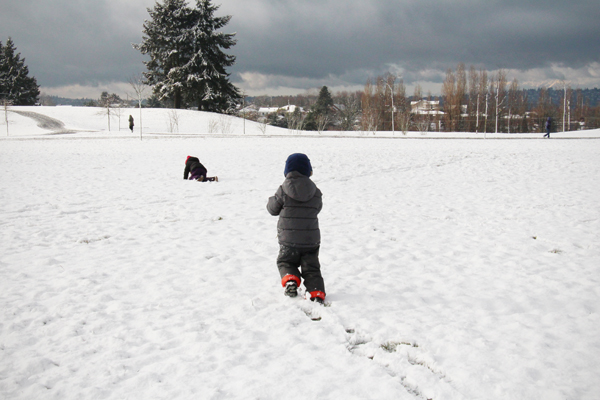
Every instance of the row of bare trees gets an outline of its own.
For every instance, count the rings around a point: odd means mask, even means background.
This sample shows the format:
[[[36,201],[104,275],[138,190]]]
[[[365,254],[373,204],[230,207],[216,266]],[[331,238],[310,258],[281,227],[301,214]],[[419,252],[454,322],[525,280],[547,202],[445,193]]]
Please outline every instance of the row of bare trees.
[[[586,107],[580,90],[574,92],[564,80],[560,86],[562,97],[559,104],[553,103],[548,89],[542,88],[538,99],[534,102],[528,98],[528,92],[519,88],[517,78],[509,82],[505,70],[500,70],[491,75],[486,70],[478,70],[472,65],[468,71],[462,63],[457,66],[456,70],[448,69],[442,87],[443,113],[442,122],[446,131],[495,132],[542,132],[544,128],[544,121],[549,117],[553,118],[555,130],[566,131],[583,127],[585,120],[589,119],[588,127],[594,127],[599,123],[598,119],[600,108],[593,109]]]
[[[409,96],[403,80],[391,74],[386,74],[367,81],[363,90],[354,92],[339,92],[332,95],[336,114],[328,116],[327,126],[318,126],[317,130],[329,129],[344,130],[361,130],[365,132],[388,131],[403,132],[410,131],[464,131],[482,133],[543,132],[544,122],[550,116],[554,122],[554,129],[558,131],[600,127],[600,104],[592,107],[581,91],[571,89],[565,82],[559,90],[542,88],[533,92],[535,98],[530,98],[531,91],[520,89],[518,79],[509,80],[506,71],[500,70],[493,73],[471,66],[468,70],[462,62],[454,69],[448,69],[443,83],[441,96],[424,95],[420,86],[416,84],[413,95]],[[318,98],[317,92],[303,95],[279,97],[264,96],[254,99],[256,103],[272,106],[282,106],[286,104],[294,104],[306,110],[314,106]],[[303,130],[303,115],[296,109],[295,115],[285,116],[289,129]],[[557,91],[561,98],[557,101]]]
[[[409,128],[410,115],[411,111],[410,102],[406,94],[406,86],[402,80],[391,74],[388,74],[378,77],[374,80],[368,79],[361,97],[361,106],[362,110],[361,125],[362,131],[371,132],[382,130],[401,131],[406,132]]]
[[[527,132],[526,122],[527,116],[527,97],[524,91],[519,90],[518,81],[514,78],[509,84],[505,71],[500,70],[495,74],[490,76],[486,70],[478,70],[472,65],[468,72],[462,63],[457,66],[456,71],[448,69],[442,87],[443,113],[443,125],[447,131],[495,132]]]

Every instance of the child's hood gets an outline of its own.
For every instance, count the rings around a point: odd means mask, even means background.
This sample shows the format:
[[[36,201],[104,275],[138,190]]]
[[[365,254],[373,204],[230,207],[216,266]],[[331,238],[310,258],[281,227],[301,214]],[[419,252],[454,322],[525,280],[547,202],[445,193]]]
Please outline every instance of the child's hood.
[[[299,172],[304,175],[310,177],[312,174],[312,167],[309,158],[305,154],[301,153],[294,153],[287,158],[285,167],[284,172],[284,176],[287,176],[289,172],[295,171]]]
[[[282,186],[284,193],[293,199],[302,202],[308,201],[314,197],[318,188],[313,181],[308,177],[298,172],[294,171],[288,174]]]

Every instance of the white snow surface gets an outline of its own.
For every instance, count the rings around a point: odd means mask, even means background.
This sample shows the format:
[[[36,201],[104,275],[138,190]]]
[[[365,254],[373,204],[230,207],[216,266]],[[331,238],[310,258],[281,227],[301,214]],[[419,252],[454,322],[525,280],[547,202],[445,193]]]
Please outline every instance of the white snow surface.
[[[169,135],[169,110],[144,110],[144,138],[126,129],[126,118],[140,110],[126,110],[119,132],[105,132],[107,119],[93,109],[70,107],[12,107],[13,111],[35,112],[62,121],[68,134],[41,128],[30,118],[10,111],[8,136],[3,117],[0,126],[0,399],[380,399],[597,399],[600,393],[600,132],[556,134],[560,139],[541,139],[542,134],[498,136],[509,140],[480,140],[469,134],[449,134],[463,139],[422,140],[419,132],[393,138],[361,133],[295,134],[269,127],[264,135],[257,124],[246,122],[247,135],[240,134],[243,121],[232,117],[229,132],[208,132],[217,115],[181,110],[178,135]],[[293,152],[305,152],[312,161],[315,182],[323,193],[321,261],[329,307],[284,296],[275,262],[277,254],[276,219],[264,207],[282,181],[285,159]],[[186,155],[198,156],[219,183],[202,183],[182,180]],[[559,137],[592,137],[568,141]],[[314,322],[306,314],[322,318]]]

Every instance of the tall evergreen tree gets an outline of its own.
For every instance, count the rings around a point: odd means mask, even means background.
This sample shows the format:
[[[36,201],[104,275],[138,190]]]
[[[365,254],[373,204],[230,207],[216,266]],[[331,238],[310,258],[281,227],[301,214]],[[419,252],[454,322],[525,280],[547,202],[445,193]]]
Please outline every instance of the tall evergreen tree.
[[[8,100],[15,105],[33,105],[37,102],[40,92],[35,77],[29,77],[29,72],[28,68],[25,64],[25,58],[21,59],[20,53],[16,53],[16,48],[10,36],[5,45],[0,42],[0,98]]]
[[[236,101],[241,98],[238,89],[229,82],[229,75],[224,68],[232,66],[235,62],[235,56],[226,54],[222,49],[227,50],[234,46],[236,42],[234,38],[235,34],[226,34],[219,31],[230,22],[231,16],[218,17],[214,15],[219,6],[213,6],[209,0],[197,0],[196,7],[192,12],[193,27],[189,32],[189,40],[192,45],[192,56],[186,68],[188,82],[190,89],[190,101],[197,104],[200,110],[220,112],[226,111],[235,107]]]
[[[218,31],[230,21],[231,16],[215,17],[214,13],[219,7],[213,6],[209,0],[197,0],[194,8],[188,7],[185,0],[165,0],[163,4],[156,2],[154,9],[148,9],[151,19],[144,22],[143,42],[133,46],[144,54],[150,54],[150,61],[145,62],[148,71],[144,73],[146,83],[152,86],[156,95],[162,100],[171,99],[176,109],[186,105],[196,104],[200,110],[226,112],[233,107],[237,100],[241,97],[238,90],[229,81],[225,68],[234,65],[235,57],[222,52],[235,45],[234,34],[225,34]]]
[[[316,102],[313,106],[311,111],[308,114],[305,120],[305,130],[316,130],[320,131],[326,129],[331,121],[331,114],[334,103],[331,95],[327,87],[328,86],[323,86],[320,91]]]
[[[157,2],[153,9],[148,8],[151,19],[144,21],[142,43],[132,45],[142,53],[150,55],[150,60],[145,63],[148,71],[144,73],[147,84],[153,87],[154,94],[161,100],[170,99],[174,102],[175,108],[181,108],[184,79],[180,69],[186,62],[186,55],[184,39],[185,33],[189,27],[189,10],[185,0],[165,0],[163,4]]]
[[[319,115],[326,115],[330,113],[334,104],[332,97],[326,85],[321,88],[321,89],[318,97],[314,107],[314,111]]]

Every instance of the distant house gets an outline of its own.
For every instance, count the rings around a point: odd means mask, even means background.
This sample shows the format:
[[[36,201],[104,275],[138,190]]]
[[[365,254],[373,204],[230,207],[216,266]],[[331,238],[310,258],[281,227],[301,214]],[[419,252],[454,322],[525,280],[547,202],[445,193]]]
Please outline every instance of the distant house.
[[[289,105],[288,103],[288,105],[280,107],[260,107],[258,110],[258,114],[262,116],[265,116],[274,113],[283,113],[285,112],[289,113],[293,113],[298,107],[302,113],[303,109],[294,105]]]
[[[424,115],[440,115],[445,114],[441,110],[439,101],[425,100],[420,100],[416,101],[411,101],[411,113],[415,114]]]
[[[250,105],[243,108],[242,107],[239,111],[239,113],[253,114],[258,112],[258,107],[254,105]]]

